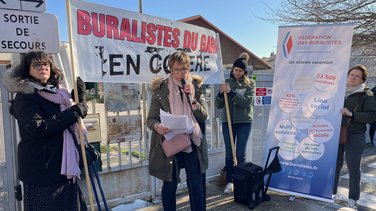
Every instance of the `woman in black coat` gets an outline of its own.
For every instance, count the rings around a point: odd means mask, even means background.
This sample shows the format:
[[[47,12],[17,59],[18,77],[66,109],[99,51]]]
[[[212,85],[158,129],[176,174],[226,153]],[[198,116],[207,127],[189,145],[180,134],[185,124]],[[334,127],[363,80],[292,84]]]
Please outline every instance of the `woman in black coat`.
[[[63,78],[62,71],[58,69],[48,55],[41,51],[31,51],[25,55],[18,66],[3,73],[2,81],[5,87],[11,92],[17,93],[11,107],[11,112],[17,120],[21,139],[18,145],[18,179],[23,182],[24,210],[86,210],[86,206],[76,180],[80,175],[80,169],[78,165],[79,158],[77,150],[73,141],[73,135],[77,135],[77,122],[79,117],[84,118],[87,113],[87,107],[84,96],[84,84],[81,80],[78,91],[80,102],[76,104],[73,103],[69,92],[58,84]]]

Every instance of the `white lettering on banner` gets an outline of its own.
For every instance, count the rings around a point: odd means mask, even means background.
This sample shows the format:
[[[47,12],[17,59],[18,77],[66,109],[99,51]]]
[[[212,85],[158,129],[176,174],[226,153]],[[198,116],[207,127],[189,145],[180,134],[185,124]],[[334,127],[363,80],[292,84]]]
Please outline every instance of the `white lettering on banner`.
[[[150,83],[152,79],[156,76],[166,77],[170,71],[168,67],[168,59],[171,54],[178,50],[186,52],[190,57],[191,61],[190,68],[190,72],[201,75],[206,83],[223,83],[224,77],[218,50],[218,40],[217,36],[213,31],[200,27],[180,22],[163,19],[142,14],[99,5],[76,0],[71,0],[71,15],[70,20],[72,28],[73,43],[73,54],[75,62],[75,68],[83,80],[93,82]]]
[[[31,50],[42,50],[48,53],[57,53],[60,49],[57,20],[55,16],[51,14],[37,13],[21,11],[7,10],[0,10],[0,25],[2,29],[8,29],[0,31],[0,52],[11,53],[25,53]]]

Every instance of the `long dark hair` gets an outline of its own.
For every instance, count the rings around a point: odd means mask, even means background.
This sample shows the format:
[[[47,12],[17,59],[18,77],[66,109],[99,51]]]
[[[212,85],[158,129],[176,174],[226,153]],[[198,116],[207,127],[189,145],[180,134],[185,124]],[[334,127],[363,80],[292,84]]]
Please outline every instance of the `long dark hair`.
[[[47,84],[53,85],[58,88],[59,88],[59,82],[63,79],[63,75],[61,70],[57,67],[49,56],[45,52],[41,51],[31,51],[26,54],[25,54],[20,63],[20,64],[15,67],[12,73],[12,77],[18,78],[20,79],[24,79],[37,82],[30,74],[30,66],[33,61],[45,61],[49,63],[50,65],[50,77],[47,81]]]

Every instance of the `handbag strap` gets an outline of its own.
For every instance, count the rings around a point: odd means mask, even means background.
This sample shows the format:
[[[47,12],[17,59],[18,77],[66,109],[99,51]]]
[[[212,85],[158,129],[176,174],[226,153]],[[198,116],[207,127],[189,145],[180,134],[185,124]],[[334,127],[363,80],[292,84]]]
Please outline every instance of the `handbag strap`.
[[[78,143],[78,141],[76,135],[75,135],[70,127],[67,128],[70,134],[71,134],[74,141],[74,143],[76,147],[76,149],[80,152],[81,149]]]

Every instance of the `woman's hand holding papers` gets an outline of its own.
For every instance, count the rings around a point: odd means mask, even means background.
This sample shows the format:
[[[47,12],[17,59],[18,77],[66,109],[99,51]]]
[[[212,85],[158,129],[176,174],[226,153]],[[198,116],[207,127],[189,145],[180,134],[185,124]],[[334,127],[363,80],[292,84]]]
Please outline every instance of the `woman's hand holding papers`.
[[[155,127],[154,127],[156,132],[161,135],[163,135],[171,131],[169,128],[165,127],[160,123],[157,123]]]

